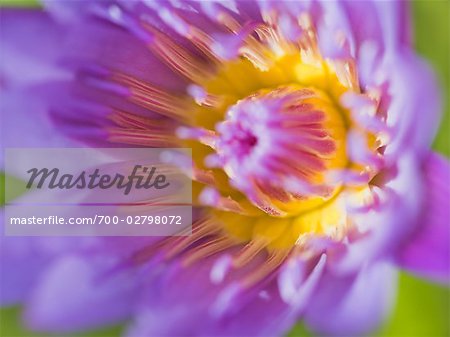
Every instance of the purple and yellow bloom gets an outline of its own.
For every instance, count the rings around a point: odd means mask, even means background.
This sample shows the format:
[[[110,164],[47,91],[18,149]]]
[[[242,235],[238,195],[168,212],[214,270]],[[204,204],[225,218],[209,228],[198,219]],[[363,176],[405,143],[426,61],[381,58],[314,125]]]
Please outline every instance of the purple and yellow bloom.
[[[449,211],[450,173],[447,160],[429,150],[440,118],[439,90],[429,66],[414,53],[407,2],[348,1],[113,1],[47,1],[43,10],[1,10],[3,56],[1,64],[2,109],[7,117],[3,146],[78,146],[82,143],[94,147],[191,147],[193,158],[176,156],[165,158],[173,164],[191,168],[195,217],[192,236],[176,237],[2,238],[1,302],[5,304],[23,303],[26,324],[37,331],[62,333],[127,322],[126,336],[283,336],[300,318],[317,335],[362,335],[375,329],[389,313],[395,287],[396,268],[402,268],[441,283],[449,282]],[[24,135],[19,140],[12,126],[17,124]]]

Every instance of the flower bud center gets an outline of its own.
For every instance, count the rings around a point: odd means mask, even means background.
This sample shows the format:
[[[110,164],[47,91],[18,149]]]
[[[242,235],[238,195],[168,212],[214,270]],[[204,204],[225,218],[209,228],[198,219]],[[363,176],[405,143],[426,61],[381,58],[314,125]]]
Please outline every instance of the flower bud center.
[[[251,202],[271,215],[281,215],[285,213],[272,204],[279,202],[283,204],[313,196],[327,198],[333,193],[334,187],[324,186],[324,175],[329,167],[335,162],[339,147],[343,144],[342,122],[331,108],[326,95],[319,90],[292,85],[287,85],[271,90],[263,89],[239,101],[227,110],[225,120],[216,125],[215,162],[220,163],[233,185],[247,196]]]

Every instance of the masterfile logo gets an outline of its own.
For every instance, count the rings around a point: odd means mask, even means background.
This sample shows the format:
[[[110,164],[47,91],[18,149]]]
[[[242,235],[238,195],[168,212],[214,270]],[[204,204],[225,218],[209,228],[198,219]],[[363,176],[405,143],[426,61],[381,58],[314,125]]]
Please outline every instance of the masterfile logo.
[[[7,235],[22,235],[131,236],[145,236],[189,235],[191,231],[192,215],[191,168],[185,165],[181,167],[174,166],[168,159],[175,155],[190,158],[190,149],[127,149],[60,148],[42,149],[32,148],[28,149],[6,149],[6,164],[8,172],[15,172],[14,185],[8,176],[5,181],[6,199],[11,200],[5,207],[5,231]],[[22,185],[19,189],[28,191],[18,199],[9,198],[17,187],[17,177]]]

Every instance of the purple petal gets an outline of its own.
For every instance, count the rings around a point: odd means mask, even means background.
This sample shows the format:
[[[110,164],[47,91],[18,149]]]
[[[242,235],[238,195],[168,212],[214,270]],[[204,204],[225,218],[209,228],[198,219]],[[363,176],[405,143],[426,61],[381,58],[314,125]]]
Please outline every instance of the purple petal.
[[[113,111],[123,111],[130,114],[153,118],[157,117],[161,118],[147,109],[130,102],[129,97],[129,89],[114,82],[111,78],[118,73],[135,78],[155,86],[161,90],[167,89],[173,91],[177,94],[185,91],[186,82],[164,65],[151,51],[149,46],[122,28],[90,16],[79,23],[72,26],[61,47],[60,63],[75,72],[75,80],[68,83],[51,83],[41,90],[43,98],[51,103],[50,109],[52,119],[60,130],[71,137],[97,147],[118,146],[109,140],[108,127],[117,129],[117,125],[108,118]]]
[[[397,251],[399,245],[416,229],[417,218],[420,214],[423,204],[423,183],[418,161],[416,155],[409,153],[404,153],[402,157],[398,158],[398,164],[395,168],[396,176],[389,181],[384,183],[382,190],[384,201],[369,212],[353,212],[352,217],[357,225],[366,228],[367,234],[350,242],[344,249],[340,248],[329,250],[330,258],[333,262],[330,266],[337,273],[344,274],[358,270],[366,264],[377,259],[389,257]]]
[[[406,51],[387,60],[383,66],[383,71],[389,83],[388,95],[392,96],[387,112],[387,125],[393,129],[393,137],[386,149],[385,154],[386,160],[396,161],[399,154],[403,152],[405,148],[409,148],[413,149],[420,155],[427,155],[430,146],[435,136],[439,122],[441,110],[440,95],[440,91],[434,73],[427,63],[410,51]]]
[[[405,1],[392,1],[386,2],[374,1],[374,3],[380,23],[379,27],[382,34],[385,51],[385,54],[389,54],[397,52],[406,46],[411,46],[412,40],[412,32],[409,9],[409,3]],[[366,15],[363,22],[365,23],[367,19]],[[361,17],[357,20],[361,21]]]
[[[77,238],[41,237],[8,237],[4,236],[4,215],[3,210],[0,210],[0,275],[0,305],[11,305],[20,303],[26,300],[39,279],[44,275],[49,265],[60,255],[77,249],[80,250],[88,246]]]
[[[256,267],[264,262],[264,257],[260,256],[249,264],[240,268],[226,268],[226,259],[228,255],[218,254],[189,266],[184,266],[180,263],[176,263],[168,267],[158,279],[149,286],[148,293],[144,298],[136,320],[131,326],[128,332],[128,336],[142,336],[147,335],[164,336],[187,335],[216,336],[256,336],[279,335],[285,333],[296,320],[299,313],[294,306],[286,304],[280,297],[277,284],[274,279],[268,278],[263,284],[250,288],[245,288],[240,281]],[[263,321],[265,324],[255,324],[255,321]]]
[[[49,13],[62,23],[66,23],[72,20],[79,20],[85,15],[89,14],[89,10],[95,5],[108,5],[109,1],[107,0],[93,0],[89,1],[89,5],[81,1],[73,1],[65,2],[50,0],[40,0],[45,9]]]
[[[400,48],[403,46],[410,46],[412,42],[412,28],[410,20],[410,6],[407,2],[401,1],[384,2],[376,1],[367,1],[363,2],[353,1],[344,1],[344,6],[348,14],[355,38],[359,45],[367,41],[374,41],[379,47],[381,52],[390,47]]]
[[[359,60],[361,49],[365,44],[372,43],[380,55],[393,45],[397,48],[410,44],[411,36],[411,30],[408,18],[409,11],[408,4],[404,2],[354,1],[340,1],[336,2],[324,1],[320,2],[322,8],[318,27],[319,35],[319,44],[323,53],[327,57],[335,57],[339,58],[352,56]],[[338,33],[344,33],[347,40],[345,45],[341,45],[335,38]]]
[[[77,253],[89,258],[96,257],[101,257],[108,260],[121,260],[120,266],[126,266],[135,253],[148,247],[160,239],[152,237],[135,238],[131,237],[58,237],[8,237],[1,235],[0,240],[0,305],[13,305],[26,302],[42,278],[47,278],[49,269],[55,261],[65,255]],[[2,223],[4,214],[0,212]],[[0,229],[3,234],[3,223]]]
[[[400,251],[397,260],[399,266],[413,272],[436,281],[447,283],[450,278],[450,240],[449,236],[450,214],[449,202],[450,198],[450,166],[448,160],[437,154],[431,154],[425,162],[424,171],[427,186],[426,193],[424,212],[423,216],[419,219],[420,224],[408,243]]]
[[[390,265],[382,262],[363,268],[357,276],[337,277],[329,274],[323,278],[312,301],[308,306],[305,316],[305,321],[310,329],[322,335],[347,336],[360,336],[375,329],[388,315],[395,296],[396,284],[396,270]]]
[[[321,21],[318,27],[318,40],[319,46],[324,57],[329,58],[347,58],[355,55],[355,41],[352,32],[350,22],[348,18],[348,14],[345,9],[342,3],[335,1],[331,2],[325,2],[322,4],[323,16],[321,17]],[[337,40],[336,32],[342,33],[345,38],[344,44]]]
[[[0,111],[3,116],[2,127],[3,134],[2,147],[20,147],[24,148],[31,147],[39,147],[43,148],[54,147],[78,147],[76,143],[64,136],[61,131],[54,127],[50,120],[48,108],[48,103],[44,98],[39,96],[38,86],[29,86],[25,88],[9,89],[2,92],[0,102]],[[3,167],[3,152],[0,156],[0,163]]]
[[[109,324],[115,324],[127,318],[131,313],[136,299],[139,282],[137,275],[127,271],[120,273],[108,273],[107,268],[112,265],[109,260],[100,261],[84,259],[74,256],[68,256],[60,259],[43,277],[33,293],[25,312],[25,321],[30,328],[40,331],[61,332],[78,331]]]
[[[311,295],[316,288],[320,278],[321,278],[325,268],[326,260],[326,256],[324,253],[318,261],[314,261],[314,267],[312,271],[308,273],[308,263],[304,259],[292,258],[287,261],[284,267],[282,267],[278,280],[279,282],[280,294],[284,301],[295,307],[300,311],[305,309],[310,299]]]
[[[61,44],[64,39],[64,30],[55,23],[47,13],[37,10],[26,10],[8,9],[2,8],[0,15],[0,40],[2,40],[0,70],[0,86],[9,88],[20,85],[22,86],[38,82],[52,78],[60,78],[68,75],[62,69],[58,69],[55,63],[58,57]]]
[[[65,30],[60,27],[44,12],[37,10],[26,10],[2,9],[0,22],[1,26],[0,32],[2,43],[2,49],[0,67],[0,84],[2,88],[0,100],[0,111],[3,116],[3,129],[2,147],[76,147],[75,143],[67,139],[52,124],[49,119],[47,101],[42,97],[37,89],[41,84],[50,80],[59,80],[69,78],[69,72],[57,67],[56,63],[60,55],[60,46],[64,40]],[[0,156],[0,163],[3,167],[3,152]],[[34,38],[37,34],[38,38]]]
[[[360,82],[363,87],[367,85],[377,85],[376,70],[381,64],[383,55],[389,55],[389,57],[412,44],[412,31],[409,12],[410,10],[408,1],[342,1],[342,5],[345,9],[348,20],[350,29],[355,42],[355,54],[358,66],[358,71],[360,75]]]
[[[161,88],[173,90],[184,91],[186,85],[181,78],[168,69],[151,51],[147,45],[128,32],[118,27],[99,20],[87,19],[81,23],[73,26],[66,38],[64,48],[63,60],[69,64],[75,66],[77,69],[85,67],[88,72],[91,71],[93,66],[108,72],[121,72],[155,85]]]
[[[38,277],[41,275],[50,260],[50,255],[39,251],[36,246],[31,244],[30,238],[7,238],[2,235],[0,238],[0,294],[0,305],[13,305],[22,302],[29,294]],[[2,211],[0,215],[3,219],[4,215]],[[3,233],[3,225],[1,229]]]

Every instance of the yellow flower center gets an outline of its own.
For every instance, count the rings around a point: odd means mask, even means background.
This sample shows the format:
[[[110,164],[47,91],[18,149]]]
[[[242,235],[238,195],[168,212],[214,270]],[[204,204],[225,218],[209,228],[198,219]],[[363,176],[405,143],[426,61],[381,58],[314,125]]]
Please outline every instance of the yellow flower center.
[[[231,50],[226,50],[227,43],[221,43],[193,26],[186,26],[185,35],[203,55],[203,60],[177,45],[166,36],[152,27],[147,28],[155,35],[151,49],[173,69],[192,83],[188,88],[189,98],[179,98],[141,85],[134,85],[134,102],[152,109],[179,122],[175,143],[192,149],[193,159],[194,200],[207,208],[206,222],[200,221],[190,242],[207,233],[216,235],[220,238],[199,249],[195,258],[223,249],[237,242],[248,244],[242,256],[249,258],[259,250],[267,248],[282,260],[284,253],[302,245],[310,235],[324,235],[338,240],[343,238],[352,225],[346,213],[346,202],[356,202],[359,206],[372,202],[369,183],[377,171],[377,164],[383,144],[380,138],[366,128],[342,102],[343,95],[354,94],[359,99],[368,101],[372,109],[367,114],[373,118],[379,103],[375,93],[360,93],[354,60],[328,60],[323,58],[318,50],[314,26],[307,14],[299,16],[297,23],[302,33],[293,39],[286,39],[277,23],[277,14],[265,13],[265,23],[250,27],[242,26],[230,16],[222,12],[219,22],[232,33]],[[366,151],[349,151],[349,144],[353,145],[356,137]],[[172,138],[165,137],[160,140],[173,142]],[[164,126],[156,125],[158,131]]]
[[[246,58],[224,63],[214,77],[201,84],[207,94],[196,108],[192,124],[206,131],[195,140],[186,141],[186,146],[192,147],[196,167],[209,171],[208,158],[221,159],[221,152],[228,150],[243,151],[242,158],[225,162],[223,167],[215,167],[210,170],[215,182],[218,209],[212,211],[221,222],[229,235],[243,242],[260,241],[268,248],[290,248],[309,234],[324,234],[338,238],[345,233],[347,224],[346,213],[337,198],[346,187],[341,183],[335,181],[330,184],[329,173],[354,166],[348,158],[346,149],[347,131],[354,126],[348,110],[339,103],[342,94],[352,89],[350,83],[342,83],[333,66],[323,60],[311,59],[299,52],[272,58],[269,66],[262,69]],[[245,160],[249,158],[249,147],[254,147],[252,155],[256,158],[258,152],[265,151],[263,160],[268,156],[280,165],[272,167],[272,176],[258,177],[258,172],[262,167],[254,166],[254,175]],[[250,196],[242,186],[233,181],[246,170],[249,191],[255,191],[256,196]],[[265,113],[281,116],[282,121],[275,126],[267,125],[267,121],[262,120]],[[271,153],[271,145],[273,150],[283,149],[283,144],[291,149],[294,156],[288,157],[282,153]],[[235,129],[229,141],[221,135],[220,126]],[[280,99],[284,105],[271,111],[271,99]],[[303,178],[311,189],[302,190],[301,179],[296,183],[295,177]],[[332,143],[331,151],[322,151],[320,147],[326,143]],[[309,159],[317,159],[321,166],[315,170]],[[320,120],[307,120],[315,113],[320,113]],[[196,190],[199,196],[204,185],[198,185]],[[253,119],[246,119],[247,125],[241,121],[250,114]],[[283,171],[281,164],[293,166]],[[262,150],[264,146],[256,142],[270,143]],[[243,140],[239,143],[238,134],[242,134]],[[279,138],[283,138],[283,133],[287,136],[283,143]],[[299,172],[290,176],[284,172]],[[289,144],[289,134],[293,136]],[[324,143],[316,145],[314,141]],[[295,147],[299,151],[296,157]],[[266,103],[267,112],[263,110]]]

